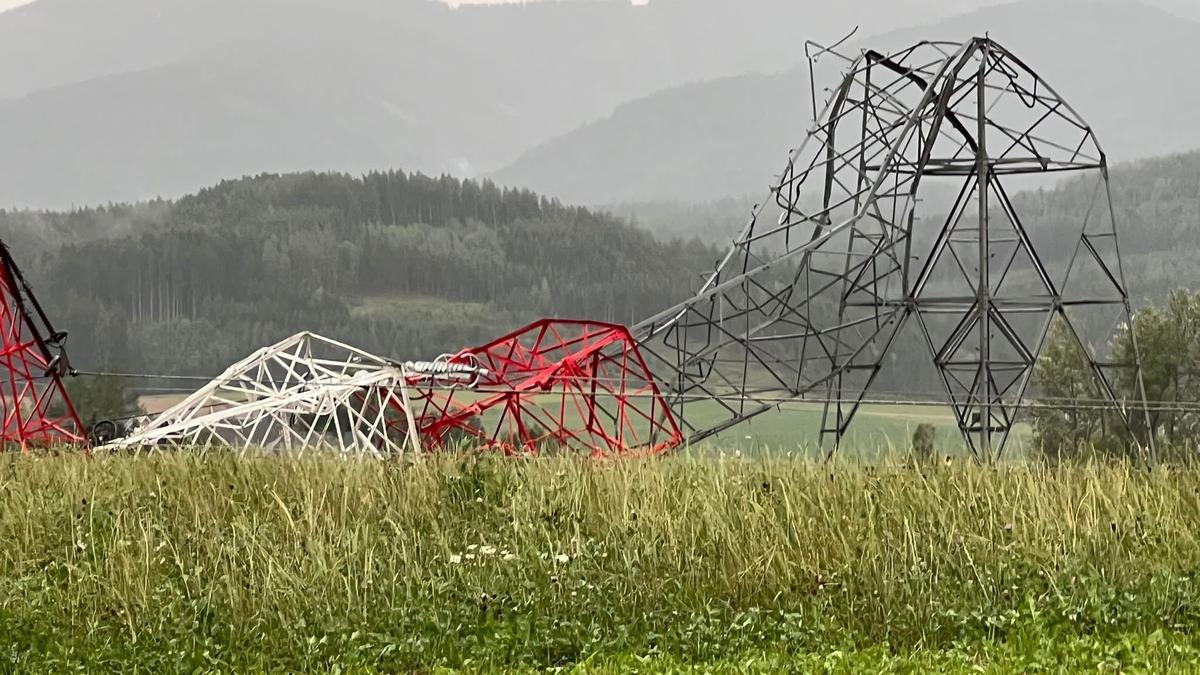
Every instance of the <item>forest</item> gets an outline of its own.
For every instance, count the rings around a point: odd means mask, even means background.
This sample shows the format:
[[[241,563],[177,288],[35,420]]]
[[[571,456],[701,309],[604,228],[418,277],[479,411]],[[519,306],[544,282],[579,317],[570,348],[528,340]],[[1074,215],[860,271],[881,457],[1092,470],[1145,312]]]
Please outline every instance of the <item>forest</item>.
[[[316,331],[394,358],[426,358],[494,337],[537,316],[579,317],[628,323],[686,297],[719,252],[696,241],[664,241],[611,216],[565,205],[523,190],[502,189],[491,183],[392,171],[353,177],[342,174],[265,175],[226,182],[178,200],[82,209],[61,213],[0,211],[0,230],[56,323],[71,332],[70,353],[76,367],[129,369],[158,374],[211,374],[254,349],[301,330]]]
[[[8,244],[58,326],[71,331],[70,352],[75,367],[87,370],[115,369],[158,374],[211,375],[254,349],[301,330],[312,330],[394,358],[424,358],[485,341],[540,316],[601,319],[630,324],[690,296],[723,253],[740,225],[732,214],[746,211],[732,199],[712,206],[626,205],[606,212],[573,207],[526,190],[498,187],[495,183],[392,171],[353,176],[336,173],[267,174],[224,182],[181,199],[110,205],[60,212],[0,211],[0,236]],[[1112,189],[1133,305],[1164,302],[1172,289],[1200,285],[1190,233],[1200,221],[1200,152],[1114,167]],[[1065,264],[1078,235],[1077,217],[1092,196],[1090,184],[1068,181],[1053,190],[1019,192],[1013,199],[1051,267]],[[937,394],[941,389],[919,340],[905,332],[877,387]],[[916,226],[927,230],[938,222],[936,203]],[[1095,343],[1101,350],[1112,326],[1104,326]]]

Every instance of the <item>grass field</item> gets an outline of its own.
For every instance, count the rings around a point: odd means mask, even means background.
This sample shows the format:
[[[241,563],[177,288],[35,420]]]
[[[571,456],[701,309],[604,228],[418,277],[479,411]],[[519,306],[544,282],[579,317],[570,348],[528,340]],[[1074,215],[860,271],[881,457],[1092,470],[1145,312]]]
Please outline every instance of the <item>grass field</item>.
[[[874,462],[888,455],[899,456],[909,451],[913,433],[919,424],[928,423],[937,427],[937,449],[940,454],[959,456],[967,454],[965,444],[957,429],[957,423],[949,407],[936,405],[912,406],[866,405],[858,414],[845,441],[841,455],[847,461]],[[793,453],[814,458],[820,458],[820,429],[822,418],[822,406],[817,403],[786,404],[781,410],[762,415],[703,444],[695,450],[718,454],[722,451],[760,455]],[[1005,456],[1012,459],[1022,459],[1032,434],[1027,424],[1018,424],[1011,437]],[[157,414],[184,399],[184,394],[158,395],[139,397],[139,406],[147,412]],[[714,413],[700,408],[693,421],[699,424]],[[484,425],[491,429],[495,419],[487,418]]]
[[[621,463],[554,458],[520,462],[444,456],[413,463],[310,458],[236,458],[210,455],[0,457],[0,671],[293,672],[404,672],[568,669],[601,672],[910,672],[1163,671],[1195,669],[1200,655],[1200,472],[1091,465],[1048,470],[1017,464],[988,469],[962,465],[929,469],[816,464],[795,459],[677,457]]]
[[[926,423],[936,426],[937,452],[948,455],[964,455],[967,451],[952,410],[948,406],[930,405],[889,405],[877,404],[864,406],[857,415],[844,442],[842,457],[849,461],[876,461],[888,455],[900,455],[909,452],[913,433],[919,424]],[[764,414],[743,425],[739,425],[705,446],[711,448],[782,454],[792,451],[814,457],[819,456],[822,407],[819,403],[800,403],[783,405],[781,410]],[[1013,431],[1006,453],[1009,458],[1022,458],[1031,436],[1028,424],[1018,424]],[[700,410],[700,420],[706,411]]]

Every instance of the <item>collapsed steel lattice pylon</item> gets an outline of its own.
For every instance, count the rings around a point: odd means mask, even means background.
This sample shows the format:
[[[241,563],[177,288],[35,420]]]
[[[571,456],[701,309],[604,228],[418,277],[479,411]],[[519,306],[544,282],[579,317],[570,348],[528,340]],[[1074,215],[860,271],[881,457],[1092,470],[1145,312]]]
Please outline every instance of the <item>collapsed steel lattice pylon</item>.
[[[0,386],[0,412],[3,416],[3,425],[0,429],[0,450],[13,447],[23,449],[85,443],[85,430],[63,385],[62,377],[70,371],[63,349],[66,333],[55,329],[21,273],[6,245],[0,242],[0,350],[0,360],[7,379]]]
[[[301,333],[258,351],[227,369],[224,373],[138,430],[106,447],[113,449],[130,448],[220,446],[242,450],[288,451],[321,450],[357,455],[390,456],[421,450],[409,403],[408,374],[402,365],[312,333]]]
[[[618,325],[596,322],[543,319],[483,346],[459,352],[450,362],[481,370],[472,387],[459,389],[444,387],[420,389],[414,396],[414,412],[423,437],[431,448],[445,447],[461,440],[482,441],[485,446],[511,454],[530,455],[545,449],[564,449],[595,456],[619,456],[661,453],[682,443],[682,433],[627,328]]]
[[[994,459],[1003,451],[1052,320],[1060,318],[1083,347],[1084,333],[1130,321],[1130,305],[1120,261],[1105,157],[1090,127],[1031,69],[994,40],[979,37],[964,43],[922,43],[888,56],[870,50],[847,62],[848,70],[772,190],[772,204],[760,209],[695,297],[636,326],[634,333],[693,442],[775,408],[780,400],[824,394],[822,438],[831,453],[837,447],[906,324],[914,324],[935,365],[968,444],[979,460]],[[1065,172],[1092,183],[1092,201],[1077,206],[1072,223],[1031,223],[1012,191],[1042,186]],[[1085,349],[1102,390],[1126,424],[1146,409],[1136,345],[1133,363],[1100,363]],[[1120,401],[1113,384],[1116,367],[1134,371],[1138,401]],[[716,401],[721,413],[688,414],[690,401]],[[943,218],[921,203],[948,194]],[[1072,227],[1073,248],[1060,252],[1063,228]],[[1098,323],[1083,313],[1108,314]]]

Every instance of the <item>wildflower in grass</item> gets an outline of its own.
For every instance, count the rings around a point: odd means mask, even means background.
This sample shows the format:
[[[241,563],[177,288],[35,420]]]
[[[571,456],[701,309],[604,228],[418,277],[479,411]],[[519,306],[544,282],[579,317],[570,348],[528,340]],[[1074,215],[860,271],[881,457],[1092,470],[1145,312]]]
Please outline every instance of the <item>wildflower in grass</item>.
[[[510,552],[505,552],[502,556],[502,560],[506,561],[510,561],[515,560],[516,556]]]
[[[496,554],[497,550],[494,546],[482,546],[479,550],[480,554],[486,556],[493,556]]]
[[[448,559],[449,563],[454,565],[461,564],[462,560],[462,556],[458,554],[451,554]]]
[[[555,562],[561,564],[565,564],[569,563],[571,559],[569,555],[560,553],[554,556]]]

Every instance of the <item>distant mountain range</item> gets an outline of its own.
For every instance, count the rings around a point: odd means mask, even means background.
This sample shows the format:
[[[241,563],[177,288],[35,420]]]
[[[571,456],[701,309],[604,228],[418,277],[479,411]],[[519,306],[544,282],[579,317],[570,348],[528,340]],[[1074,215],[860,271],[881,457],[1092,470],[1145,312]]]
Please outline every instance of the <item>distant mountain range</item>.
[[[802,141],[812,116],[806,65],[776,74],[743,75],[674,88],[621,106],[612,114],[532,149],[510,166],[492,174],[501,183],[521,184],[572,202],[594,204],[671,200],[701,202],[749,194],[764,195],[772,174],[782,169],[789,149]],[[1200,56],[1200,24],[1131,0],[1031,0],[979,10],[928,25],[863,39],[845,49],[898,49],[924,39],[960,40],[986,33],[1009,48],[1041,74],[1092,125],[1112,161],[1132,160],[1200,147],[1200,86],[1195,85],[1194,66]],[[836,85],[837,73],[827,73],[818,81],[826,88]],[[1197,3],[1179,3],[1178,9],[1200,15]]]
[[[204,184],[249,173],[309,169],[358,171],[393,166],[471,176],[507,165],[527,149],[611,112],[618,104],[687,82],[793,67],[802,60],[803,38],[836,39],[857,23],[869,32],[950,14],[998,0],[888,0],[865,12],[853,4],[821,0],[655,0],[647,6],[631,6],[628,0],[592,0],[452,9],[430,0],[39,0],[0,15],[0,205],[63,206],[181,194]]]

